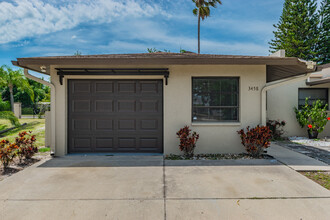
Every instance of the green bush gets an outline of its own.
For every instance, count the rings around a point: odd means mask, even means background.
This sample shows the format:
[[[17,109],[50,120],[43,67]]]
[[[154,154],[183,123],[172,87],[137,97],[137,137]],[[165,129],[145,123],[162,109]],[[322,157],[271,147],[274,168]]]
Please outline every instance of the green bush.
[[[13,112],[9,111],[0,111],[0,119],[8,119],[11,123],[12,125],[16,127],[20,126],[19,120],[17,118],[14,114]]]
[[[34,115],[34,109],[29,107],[25,107],[27,108],[22,108],[22,115]]]
[[[0,99],[0,111],[11,111],[11,106],[9,101],[1,101]]]
[[[303,129],[306,125],[311,133],[313,131],[317,131],[319,134],[323,131],[325,126],[330,119],[327,115],[327,103],[325,106],[322,101],[318,100],[311,105],[308,104],[308,98],[306,98],[305,103],[301,110],[295,108],[296,117],[299,124]]]

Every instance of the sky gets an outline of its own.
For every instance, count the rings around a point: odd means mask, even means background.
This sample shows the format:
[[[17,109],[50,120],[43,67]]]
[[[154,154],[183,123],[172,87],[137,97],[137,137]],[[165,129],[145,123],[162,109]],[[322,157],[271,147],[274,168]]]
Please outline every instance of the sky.
[[[0,0],[0,64],[12,65],[10,61],[22,57],[72,55],[78,50],[83,56],[89,54],[140,53],[147,52],[147,48],[156,48],[160,50],[168,50],[172,52],[178,52],[182,49],[197,52],[197,18],[192,13],[194,6],[191,0],[71,0]],[[211,16],[201,22],[201,53],[214,54],[241,55],[269,55],[269,50],[268,42],[272,39],[274,29],[273,24],[277,23],[282,11],[284,0],[222,0],[223,5],[211,9]]]

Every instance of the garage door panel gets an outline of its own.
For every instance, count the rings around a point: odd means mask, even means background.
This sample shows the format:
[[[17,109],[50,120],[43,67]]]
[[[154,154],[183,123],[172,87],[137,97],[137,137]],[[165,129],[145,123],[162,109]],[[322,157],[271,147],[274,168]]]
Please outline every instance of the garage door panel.
[[[156,119],[142,119],[140,122],[140,128],[143,130],[156,130],[158,127],[158,120]]]
[[[114,146],[114,142],[113,138],[110,138],[106,137],[104,138],[95,138],[96,142],[95,147],[97,149],[102,149],[102,150],[106,149],[111,150],[109,149],[113,150]]]
[[[159,82],[155,81],[141,81],[140,84],[140,92],[143,94],[150,94],[148,93],[154,94],[158,94],[159,92]]]
[[[87,119],[76,119],[72,120],[72,130],[74,131],[79,130],[77,131],[84,130],[91,130],[91,120]]]
[[[72,83],[72,94],[86,93],[90,93],[91,91],[91,84],[89,82],[83,81],[76,81]]]
[[[143,112],[157,112],[158,114],[159,110],[159,101],[156,99],[152,100],[140,100],[140,111]]]
[[[73,148],[77,149],[79,148],[90,149],[92,145],[91,146],[92,142],[92,139],[90,138],[80,137],[76,137],[72,139],[73,144]]]
[[[118,93],[136,93],[136,82],[134,81],[119,81],[118,84]]]
[[[69,110],[69,142],[69,153],[78,152],[163,152],[163,123],[162,80],[69,80]],[[71,91],[75,88],[75,92]]]
[[[88,114],[91,110],[91,101],[89,100],[74,100],[72,103],[72,108],[73,112],[88,112]]]
[[[97,119],[95,120],[96,124],[95,130],[98,131],[112,131],[114,127],[114,120],[110,119]]]
[[[121,131],[136,131],[136,119],[119,119],[118,122],[118,129],[119,133]]]
[[[118,112],[123,113],[129,112],[134,113],[136,112],[136,101],[134,100],[119,100],[117,101],[118,105],[117,104],[118,108]]]
[[[112,82],[95,82],[95,94],[99,95],[99,93],[113,93],[114,91],[114,83]]]
[[[119,137],[118,140],[118,148],[125,150],[135,150],[137,148],[136,143],[136,138],[134,137]]]
[[[114,100],[95,100],[95,109],[94,107],[96,113],[97,112],[107,112],[109,113],[114,112]]]

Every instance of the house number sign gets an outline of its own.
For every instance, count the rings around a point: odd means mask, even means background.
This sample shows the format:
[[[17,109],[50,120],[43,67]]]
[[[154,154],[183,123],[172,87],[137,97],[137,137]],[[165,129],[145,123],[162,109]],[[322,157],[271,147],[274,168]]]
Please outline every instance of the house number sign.
[[[259,87],[257,86],[249,86],[248,91],[259,91]]]

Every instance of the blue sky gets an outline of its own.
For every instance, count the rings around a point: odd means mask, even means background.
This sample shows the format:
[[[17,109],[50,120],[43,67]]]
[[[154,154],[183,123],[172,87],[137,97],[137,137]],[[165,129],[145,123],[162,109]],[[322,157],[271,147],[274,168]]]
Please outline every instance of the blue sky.
[[[90,54],[123,53],[135,53],[146,52],[146,48],[168,49],[172,52],[178,52],[180,48],[191,51],[197,51],[197,18],[191,13],[194,6],[191,0],[107,0],[50,0],[46,1],[38,0],[0,0],[0,64],[10,65],[10,61],[20,57],[67,55],[73,55],[78,49],[83,55]],[[273,36],[273,24],[277,22],[281,13],[284,0],[223,0],[223,5],[211,10],[211,16],[201,23],[201,53],[247,55],[268,55],[268,43]]]

